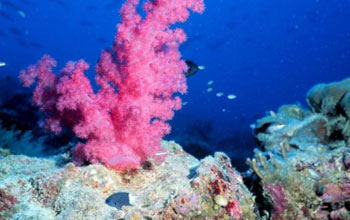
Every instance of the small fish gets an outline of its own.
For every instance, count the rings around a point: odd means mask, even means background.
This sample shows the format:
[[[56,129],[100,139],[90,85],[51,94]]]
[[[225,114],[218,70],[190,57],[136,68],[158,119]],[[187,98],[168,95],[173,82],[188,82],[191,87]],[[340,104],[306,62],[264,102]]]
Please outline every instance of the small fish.
[[[6,66],[6,63],[4,62],[0,62],[0,67],[5,66]]]
[[[181,104],[184,106],[188,104],[188,103],[189,102],[185,101]]]
[[[213,90],[213,88],[209,87],[211,88],[207,88],[207,92],[212,92]]]
[[[254,130],[255,128],[256,130],[256,125],[254,124],[250,124],[250,128]]]
[[[237,96],[233,94],[229,94],[227,97],[228,99],[232,99],[231,100],[236,98]]]
[[[224,108],[223,107],[222,112],[226,112],[226,109]]]
[[[106,199],[106,204],[110,206],[114,207],[121,210],[122,206],[131,206],[129,197],[129,193],[125,192],[118,192],[113,194]]]
[[[224,93],[220,92],[219,92],[215,94],[217,95],[215,96],[220,97],[224,95]]]
[[[17,11],[17,12],[20,16],[25,17],[26,15],[24,11],[20,10]]]
[[[198,70],[202,70],[205,69],[205,66],[195,64],[193,61],[189,60],[185,60],[186,63],[188,67],[187,73],[186,71],[185,76],[188,77],[189,77],[195,74]]]
[[[278,117],[277,116],[275,112],[271,110],[270,112],[269,110],[270,116],[274,117]]]
[[[204,70],[206,67],[203,65],[199,65],[198,68],[200,70]]]
[[[155,155],[158,156],[164,155],[168,153],[165,151],[158,151],[160,152],[156,152]]]
[[[212,80],[208,81],[208,85],[212,85],[214,82],[215,81]]]
[[[268,127],[267,130],[268,133],[273,133],[279,130],[280,130],[286,126],[286,124],[284,123],[274,123]]]

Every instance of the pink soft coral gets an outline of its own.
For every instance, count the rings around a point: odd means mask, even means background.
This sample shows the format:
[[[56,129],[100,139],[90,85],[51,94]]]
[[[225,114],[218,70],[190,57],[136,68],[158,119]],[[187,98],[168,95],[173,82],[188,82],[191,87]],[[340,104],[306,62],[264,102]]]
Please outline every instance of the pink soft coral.
[[[57,77],[52,73],[52,69],[56,64],[55,60],[46,55],[35,65],[31,66],[20,74],[20,79],[27,88],[37,80],[38,82],[33,95],[33,103],[38,106],[46,114],[45,127],[56,133],[60,132],[63,126],[71,128],[78,137],[86,140],[86,144],[80,143],[74,148],[74,160],[77,164],[101,162],[114,169],[121,170],[139,167],[141,163],[150,158],[160,161],[162,157],[157,153],[161,151],[160,142],[162,137],[170,132],[170,126],[166,121],[171,119],[175,115],[173,111],[181,108],[181,99],[173,93],[185,93],[187,88],[185,78],[183,73],[187,68],[177,47],[187,38],[182,29],[169,29],[170,24],[186,21],[189,15],[188,9],[201,13],[204,9],[203,0],[155,0],[146,2],[143,7],[146,12],[146,16],[143,20],[136,10],[139,0],[127,0],[121,10],[122,23],[117,26],[118,31],[111,51],[104,50],[96,67],[96,82],[101,88],[95,94],[84,73],[89,67],[86,61],[68,62]]]

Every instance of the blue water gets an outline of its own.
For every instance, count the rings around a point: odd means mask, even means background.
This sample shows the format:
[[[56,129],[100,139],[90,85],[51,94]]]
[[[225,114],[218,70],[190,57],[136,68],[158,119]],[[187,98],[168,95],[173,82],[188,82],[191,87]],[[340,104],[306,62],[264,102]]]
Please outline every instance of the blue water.
[[[340,80],[349,76],[350,64],[350,0],[205,0],[206,10],[202,15],[192,14],[188,21],[180,26],[184,28],[188,36],[188,41],[180,47],[183,57],[207,67],[188,79],[188,93],[182,97],[188,103],[176,115],[172,121],[173,133],[166,138],[174,138],[181,143],[186,144],[185,136],[198,136],[194,138],[207,143],[213,148],[230,152],[232,157],[237,159],[236,165],[243,164],[244,158],[250,155],[251,149],[257,146],[251,133],[250,124],[270,110],[276,110],[280,105],[299,103],[306,107],[305,98],[306,93],[314,84]],[[92,79],[94,75],[93,67],[100,55],[101,50],[111,46],[119,19],[118,11],[123,1],[113,0],[100,1],[86,0],[0,0],[0,62],[6,62],[6,66],[0,67],[0,80],[10,75],[12,84],[16,82],[19,71],[29,65],[35,63],[44,54],[51,54],[58,62],[57,72],[68,60],[85,59],[92,67],[87,73]],[[234,94],[238,98],[231,100],[227,98],[227,94]],[[16,91],[14,87],[1,93]],[[219,92],[225,93],[220,98],[215,94]],[[207,87],[213,87],[213,92],[207,92]],[[210,80],[215,81],[211,86],[207,85]]]

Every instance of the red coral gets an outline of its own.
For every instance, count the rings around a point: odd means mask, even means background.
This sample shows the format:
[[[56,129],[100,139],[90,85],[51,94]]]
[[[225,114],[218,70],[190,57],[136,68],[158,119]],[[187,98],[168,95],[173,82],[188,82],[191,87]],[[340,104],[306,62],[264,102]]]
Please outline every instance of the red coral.
[[[229,201],[227,205],[226,204],[225,209],[229,216],[231,216],[237,219],[239,219],[241,215],[242,211],[242,210],[239,204],[238,200],[234,199],[234,200]]]
[[[225,194],[225,193],[227,189],[226,182],[221,179],[217,177],[214,181],[209,181],[209,188],[210,194],[217,195],[221,195]]]

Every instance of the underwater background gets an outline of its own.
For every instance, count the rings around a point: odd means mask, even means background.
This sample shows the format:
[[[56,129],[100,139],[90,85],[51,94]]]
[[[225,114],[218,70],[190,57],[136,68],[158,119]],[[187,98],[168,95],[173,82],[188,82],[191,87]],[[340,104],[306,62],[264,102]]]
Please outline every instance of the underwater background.
[[[188,39],[180,48],[183,57],[206,67],[188,78],[188,93],[183,96],[184,105],[171,122],[173,132],[164,139],[174,139],[188,151],[200,158],[215,151],[225,151],[233,160],[233,165],[241,171],[245,169],[245,159],[253,154],[252,150],[256,145],[252,132],[251,124],[271,110],[276,111],[278,107],[284,104],[293,104],[297,103],[306,108],[305,97],[308,90],[315,84],[342,80],[349,76],[350,62],[350,0],[344,0],[215,0],[205,0],[206,10],[202,15],[193,14],[187,23],[178,25],[185,29]],[[0,62],[7,64],[0,67],[1,91],[1,103],[13,93],[23,90],[18,81],[19,71],[36,62],[45,54],[50,54],[58,61],[56,72],[69,60],[85,59],[91,66],[87,73],[92,80],[94,76],[94,65],[97,61],[102,50],[111,46],[116,29],[116,24],[121,21],[118,12],[124,0],[108,0],[104,1],[82,0],[67,1],[61,0],[0,0]],[[19,106],[25,103],[17,102]]]

